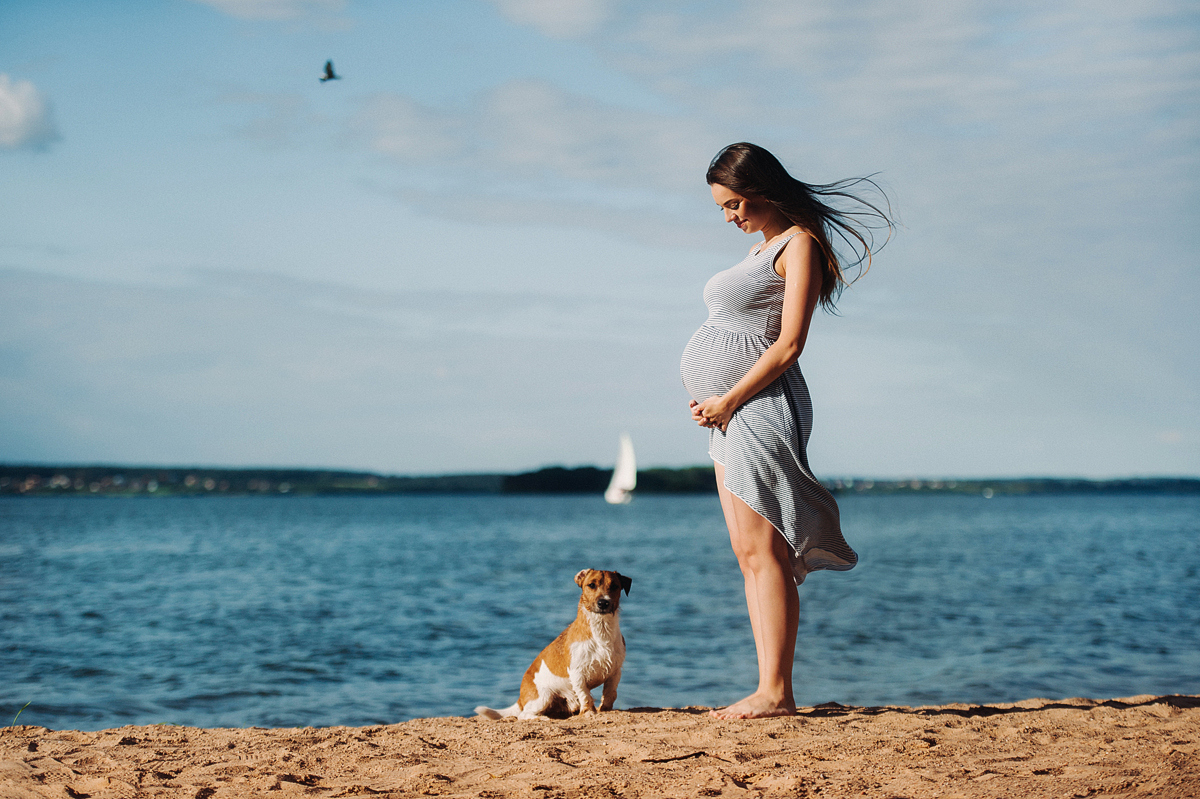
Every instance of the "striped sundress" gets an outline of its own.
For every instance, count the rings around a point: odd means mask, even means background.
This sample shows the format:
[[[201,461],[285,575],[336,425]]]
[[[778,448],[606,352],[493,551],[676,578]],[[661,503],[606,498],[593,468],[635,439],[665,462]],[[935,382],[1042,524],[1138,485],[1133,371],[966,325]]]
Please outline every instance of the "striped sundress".
[[[709,455],[725,468],[724,486],[772,524],[787,539],[796,585],[802,584],[807,572],[824,569],[847,571],[855,566],[858,556],[842,537],[838,506],[833,496],[813,477],[805,454],[812,423],[812,403],[798,362],[735,411],[725,431],[710,429]],[[680,364],[684,387],[697,402],[729,392],[780,334],[785,281],[773,270],[776,256],[790,239],[790,235],[764,249],[761,244],[738,265],[714,275],[705,286],[704,297],[710,316],[686,345]]]

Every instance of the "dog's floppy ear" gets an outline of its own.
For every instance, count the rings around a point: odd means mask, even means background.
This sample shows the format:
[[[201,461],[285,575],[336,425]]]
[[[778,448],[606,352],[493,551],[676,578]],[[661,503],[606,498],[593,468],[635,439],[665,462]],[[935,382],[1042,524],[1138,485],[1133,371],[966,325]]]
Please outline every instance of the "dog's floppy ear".
[[[621,575],[618,572],[618,576],[622,587],[627,596],[631,588],[632,578]]]
[[[582,587],[585,576],[588,573],[589,569],[583,569],[577,573],[574,579],[575,583],[581,587]]]

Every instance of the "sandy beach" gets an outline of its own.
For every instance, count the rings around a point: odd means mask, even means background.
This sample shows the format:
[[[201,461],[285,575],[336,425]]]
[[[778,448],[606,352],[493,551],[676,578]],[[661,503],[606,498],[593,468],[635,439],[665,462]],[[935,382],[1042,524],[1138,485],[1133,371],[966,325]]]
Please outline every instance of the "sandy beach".
[[[462,718],[418,719],[390,726],[287,729],[203,729],[158,725],[84,732],[15,725],[0,731],[0,795],[7,799],[42,797],[179,797],[312,796],[639,797],[1015,797],[1200,797],[1200,696],[1143,696],[1103,701],[1033,699],[1014,704],[901,707],[848,707],[832,704],[803,708],[797,717],[755,721],[716,721],[702,708],[637,708],[582,718],[517,722]]]

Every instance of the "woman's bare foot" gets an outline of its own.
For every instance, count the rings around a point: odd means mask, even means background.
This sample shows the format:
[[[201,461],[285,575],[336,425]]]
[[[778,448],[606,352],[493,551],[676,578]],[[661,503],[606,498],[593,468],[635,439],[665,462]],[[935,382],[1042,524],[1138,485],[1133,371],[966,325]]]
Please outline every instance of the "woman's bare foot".
[[[752,719],[796,715],[795,705],[755,693],[727,707],[712,710],[708,715],[720,719]]]

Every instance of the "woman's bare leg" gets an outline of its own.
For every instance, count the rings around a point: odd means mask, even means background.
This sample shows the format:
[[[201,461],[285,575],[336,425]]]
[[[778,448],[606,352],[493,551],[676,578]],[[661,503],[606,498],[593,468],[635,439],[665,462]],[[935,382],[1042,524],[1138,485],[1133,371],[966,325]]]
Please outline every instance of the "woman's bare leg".
[[[710,712],[717,718],[753,718],[795,714],[795,703],[792,687],[792,673],[799,615],[799,602],[788,554],[788,544],[771,523],[730,492],[723,484],[724,467],[715,463],[718,491],[733,547],[744,577],[747,605],[755,640],[759,670],[759,684],[755,693],[728,707]]]

